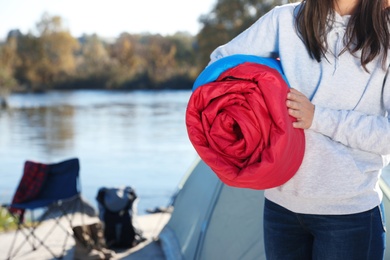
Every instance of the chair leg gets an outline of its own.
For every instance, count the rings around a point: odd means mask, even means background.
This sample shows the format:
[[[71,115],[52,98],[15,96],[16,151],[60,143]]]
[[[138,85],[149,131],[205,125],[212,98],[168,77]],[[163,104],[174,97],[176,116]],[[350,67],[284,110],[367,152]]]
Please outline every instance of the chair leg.
[[[62,217],[66,219],[68,224],[72,229],[75,215],[72,213],[77,212],[81,212],[81,218],[82,226],[84,226],[84,218],[85,208],[81,195],[78,195],[77,197],[73,199],[73,203],[69,203],[64,205],[62,204],[57,204],[56,206],[58,210],[62,213]],[[62,226],[58,219],[56,222],[66,233],[66,236],[63,245],[62,251],[62,255],[65,255],[67,241],[73,234],[67,229]],[[80,209],[78,209],[78,205],[80,205]],[[95,255],[99,255],[96,253],[95,251]],[[72,214],[67,214],[70,212]],[[76,242],[78,241],[75,238]]]
[[[37,237],[36,232],[37,228],[41,225],[47,215],[42,218],[36,223],[33,211],[31,212],[32,226],[28,226],[23,223],[18,222],[18,227],[16,231],[14,236],[13,241],[9,250],[7,259],[11,259],[17,255],[26,243],[20,243],[18,247],[15,248],[16,243],[19,232],[23,234],[26,241],[31,247],[33,251],[37,250],[41,246],[45,248],[52,256],[55,259],[61,259],[64,257],[66,250],[66,243],[71,233],[68,229],[64,228],[60,222],[60,217],[54,217],[53,220],[55,223],[52,227],[43,234],[43,238]],[[44,243],[49,238],[51,234],[58,226],[66,233],[66,236],[60,254],[56,254],[49,246]]]
[[[15,232],[15,236],[14,234],[13,240],[9,249],[8,252],[7,260],[9,260],[13,257],[12,256],[14,246],[15,245],[19,230],[19,226],[18,224],[18,228]],[[19,248],[15,254],[20,250]]]
[[[22,222],[20,221],[19,217],[18,217],[14,215],[10,212],[13,216],[17,222],[17,228],[12,242],[10,248],[8,252],[8,258],[6,259],[11,259],[12,257],[17,255],[17,254],[21,249],[24,245],[22,242],[14,251],[14,247],[16,243],[17,239],[19,233],[23,233],[24,236],[27,243],[29,243],[33,251],[37,249],[39,245],[38,246],[35,242],[39,239],[35,236],[34,232],[37,226],[33,222],[33,226],[30,227],[26,225]],[[32,214],[32,218],[34,219],[33,216]]]
[[[51,254],[54,259],[60,259],[65,256],[70,239],[73,235],[71,228],[73,227],[77,213],[81,213],[81,219],[84,227],[84,204],[81,195],[67,202],[63,203],[61,202],[50,205],[44,213],[40,215],[37,222],[35,222],[34,211],[30,211],[32,221],[34,225],[32,226],[27,226],[23,223],[19,223],[17,232],[16,232],[9,250],[7,259],[11,259],[21,254],[21,249],[27,244],[32,247],[32,251],[36,250],[40,247],[44,248]],[[54,250],[52,246],[46,244],[46,241],[50,241],[50,234],[61,230],[66,233],[63,237],[60,253],[58,249]],[[47,228],[40,229],[36,233],[36,229],[40,226],[42,222],[45,222],[50,219],[51,228],[50,226],[44,226]],[[108,259],[101,250],[93,249],[100,252],[95,254],[91,259],[99,255],[104,257],[98,259]],[[20,239],[19,236],[23,236],[25,240],[24,243],[20,243]]]
[[[66,247],[68,240],[72,235],[70,228],[72,227],[73,219],[73,214],[68,214],[70,213],[68,212],[74,212],[76,208],[76,204],[71,204],[67,207],[59,203],[51,206],[53,207],[49,210],[54,212],[57,210],[62,213],[60,217],[56,217],[54,218],[55,224],[50,232],[48,232],[44,239],[41,241],[45,241],[52,231],[57,227],[58,227],[63,230],[66,235],[62,244],[62,247],[60,255],[56,255],[52,253],[53,257],[60,259],[65,255],[66,251]],[[62,226],[64,225],[60,222],[62,218],[66,219],[67,226],[69,226],[69,228]],[[72,217],[68,216],[72,215]],[[44,244],[45,248],[48,248],[45,246]],[[50,248],[49,251],[51,251]],[[48,215],[50,214],[49,212]]]
[[[41,246],[43,246],[54,258],[59,259],[63,256],[59,256],[54,253],[48,246],[43,243],[44,240],[41,239],[35,235],[35,231],[39,225],[39,224],[36,225],[32,227],[27,227],[26,225],[20,224],[19,224],[14,236],[13,241],[9,250],[7,259],[11,259],[16,256],[23,247],[25,243],[20,243],[18,247],[14,249],[17,239],[19,233],[23,233],[25,239],[27,243],[31,245],[32,251],[38,250],[37,249]]]

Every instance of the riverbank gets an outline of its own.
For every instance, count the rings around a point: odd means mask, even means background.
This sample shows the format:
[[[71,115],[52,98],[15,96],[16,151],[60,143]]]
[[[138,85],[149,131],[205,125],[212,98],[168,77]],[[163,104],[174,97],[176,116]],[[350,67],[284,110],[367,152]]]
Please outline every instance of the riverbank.
[[[145,260],[152,259],[164,259],[163,252],[162,252],[157,240],[158,235],[161,230],[168,221],[170,217],[170,213],[154,213],[156,214],[142,215],[133,217],[133,222],[135,226],[143,232],[143,236],[147,239],[145,241],[132,248],[125,250],[116,252],[114,259],[134,260],[139,259]],[[31,246],[24,241],[24,236],[18,234],[15,246],[19,246],[22,242],[23,246],[18,253],[13,259],[18,260],[51,260],[53,257],[48,250],[41,246],[34,251],[31,251]],[[62,229],[56,227],[50,234],[47,241],[49,248],[56,254],[60,254],[62,250],[62,244],[66,234]],[[7,259],[8,255],[8,250],[10,247],[15,235],[14,231],[10,232],[0,233],[0,244],[2,249],[0,251],[0,259]],[[65,248],[65,256],[61,259],[66,260],[74,260],[75,241],[71,236]],[[87,224],[95,223],[100,220],[95,217],[90,217],[86,215],[77,214],[73,226],[81,225],[82,223]],[[47,220],[38,227],[37,232],[38,237],[42,237],[50,231],[54,220]],[[61,224],[65,226],[66,222],[64,218],[61,219]],[[69,232],[72,232],[71,227],[67,226]],[[142,249],[147,247],[147,251]]]

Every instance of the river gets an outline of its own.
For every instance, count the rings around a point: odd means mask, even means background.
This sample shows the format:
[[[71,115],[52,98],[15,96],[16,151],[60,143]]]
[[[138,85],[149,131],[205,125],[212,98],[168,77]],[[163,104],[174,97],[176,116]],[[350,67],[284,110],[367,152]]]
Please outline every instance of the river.
[[[197,158],[196,152],[189,141],[185,126],[185,109],[192,91],[132,91],[79,90],[75,91],[52,91],[44,93],[26,94],[12,94],[9,99],[9,109],[0,111],[0,172],[1,176],[0,189],[0,202],[10,202],[21,177],[25,160],[30,160],[47,163],[53,163],[75,157],[80,159],[80,174],[82,194],[97,209],[95,197],[99,188],[130,186],[135,189],[139,199],[137,206],[138,214],[145,214],[145,209],[168,205],[168,204],[178,185]]]

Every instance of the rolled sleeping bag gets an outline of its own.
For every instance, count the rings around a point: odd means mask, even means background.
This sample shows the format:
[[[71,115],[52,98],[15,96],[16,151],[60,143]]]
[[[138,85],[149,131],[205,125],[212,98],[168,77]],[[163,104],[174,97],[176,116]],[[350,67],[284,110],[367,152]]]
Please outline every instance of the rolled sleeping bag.
[[[260,190],[280,186],[289,180],[297,171],[303,159],[305,145],[304,130],[293,128],[292,123],[296,120],[288,114],[286,103],[289,87],[279,62],[275,59],[246,55],[233,55],[219,59],[204,69],[195,82],[187,107],[185,120],[189,139],[200,157],[214,172],[222,182],[230,186]]]

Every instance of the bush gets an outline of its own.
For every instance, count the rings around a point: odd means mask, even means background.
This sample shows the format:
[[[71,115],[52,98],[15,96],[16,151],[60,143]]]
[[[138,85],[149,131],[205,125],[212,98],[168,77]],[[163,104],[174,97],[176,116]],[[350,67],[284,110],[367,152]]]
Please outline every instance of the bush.
[[[0,208],[0,232],[4,232],[12,230],[14,230],[17,228],[17,224],[14,219],[5,208],[1,207]]]

